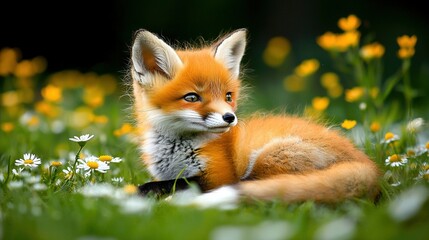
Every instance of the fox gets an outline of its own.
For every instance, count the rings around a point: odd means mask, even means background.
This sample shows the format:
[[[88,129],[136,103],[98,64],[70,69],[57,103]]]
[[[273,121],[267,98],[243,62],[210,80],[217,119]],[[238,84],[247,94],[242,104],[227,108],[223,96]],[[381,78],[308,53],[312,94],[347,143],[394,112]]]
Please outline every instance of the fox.
[[[380,171],[377,165],[343,133],[321,122],[292,114],[255,114],[239,120],[237,116],[238,103],[241,98],[242,88],[243,68],[241,63],[247,43],[248,30],[244,28],[220,35],[216,40],[202,46],[175,47],[169,44],[156,34],[144,29],[136,30],[131,48],[130,71],[135,121],[138,129],[138,147],[141,151],[141,158],[153,180],[139,186],[140,193],[145,196],[149,194],[169,194],[174,189],[186,189],[190,182],[196,183],[203,193],[195,199],[193,203],[202,205],[235,203],[243,199],[254,199],[264,201],[279,200],[291,203],[296,202],[311,201],[323,203],[336,203],[350,199],[363,198],[375,200],[380,193],[379,186]]]

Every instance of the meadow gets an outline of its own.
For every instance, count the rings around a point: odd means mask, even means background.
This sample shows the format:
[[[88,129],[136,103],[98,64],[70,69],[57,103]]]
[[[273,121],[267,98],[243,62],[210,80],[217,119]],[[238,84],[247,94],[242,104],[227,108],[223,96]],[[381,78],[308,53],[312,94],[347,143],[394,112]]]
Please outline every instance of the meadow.
[[[136,140],[138,126],[134,126],[129,86],[120,74],[111,73],[80,72],[73,69],[49,73],[49,63],[43,56],[22,60],[19,49],[6,48],[0,49],[0,191],[0,239],[256,239],[427,239],[429,218],[429,130],[426,121],[429,116],[427,108],[415,104],[415,99],[423,93],[412,87],[417,77],[410,71],[418,36],[398,35],[396,49],[387,49],[375,39],[362,36],[359,30],[361,23],[357,16],[351,15],[338,20],[338,28],[315,37],[315,44],[325,51],[333,68],[325,71],[317,58],[307,59],[294,65],[289,62],[292,45],[284,36],[272,37],[259,57],[271,74],[270,87],[255,86],[241,112],[243,116],[253,111],[273,107],[266,96],[288,102],[288,106],[298,103],[305,106],[294,112],[306,117],[323,119],[349,137],[375,161],[383,172],[381,183],[382,194],[377,204],[360,198],[333,205],[308,202],[291,204],[274,200],[269,202],[246,202],[232,207],[203,209],[193,206],[181,206],[181,201],[188,195],[177,193],[163,200],[139,196],[137,186],[151,180],[141,160]],[[398,66],[384,65],[386,51],[393,51]],[[191,188],[189,195],[197,193],[199,189]]]

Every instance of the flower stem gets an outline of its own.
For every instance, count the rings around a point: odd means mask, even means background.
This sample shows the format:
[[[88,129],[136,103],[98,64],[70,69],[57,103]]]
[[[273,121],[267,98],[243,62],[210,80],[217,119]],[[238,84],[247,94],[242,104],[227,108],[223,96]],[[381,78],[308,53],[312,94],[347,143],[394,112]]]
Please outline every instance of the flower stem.
[[[72,172],[73,170],[73,173],[71,177],[72,178],[73,178],[75,174],[74,174],[76,171],[76,167],[79,157],[80,153],[82,150],[84,146],[85,145],[80,145],[80,148],[75,157],[75,161],[73,165]]]

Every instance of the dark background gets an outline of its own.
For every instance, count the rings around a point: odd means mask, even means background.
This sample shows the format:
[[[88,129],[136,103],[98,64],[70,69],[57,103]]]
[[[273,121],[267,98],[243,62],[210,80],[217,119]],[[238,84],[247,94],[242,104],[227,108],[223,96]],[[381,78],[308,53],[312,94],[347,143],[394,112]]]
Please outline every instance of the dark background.
[[[75,69],[85,72],[90,71],[114,73],[120,75],[127,69],[129,54],[133,33],[141,27],[163,36],[169,42],[175,44],[179,42],[196,42],[201,35],[205,40],[212,40],[222,33],[242,27],[249,29],[249,42],[245,59],[248,68],[253,69],[252,78],[259,79],[263,73],[270,70],[262,63],[261,54],[268,40],[273,36],[281,35],[291,40],[295,65],[304,59],[317,57],[328,71],[331,60],[327,53],[316,44],[316,37],[328,31],[341,32],[337,25],[338,19],[355,13],[362,21],[362,25],[359,29],[363,36],[372,38],[386,46],[386,53],[384,57],[387,75],[396,70],[400,63],[396,56],[397,47],[396,38],[404,34],[417,35],[416,55],[413,59],[412,69],[414,77],[413,84],[416,88],[429,90],[429,44],[429,22],[428,11],[423,1],[415,0],[402,1],[344,0],[327,0],[323,1],[299,0],[288,1],[276,0],[253,1],[237,0],[219,0],[205,1],[199,0],[181,1],[159,0],[152,1],[142,0],[119,1],[108,0],[99,2],[78,0],[74,1],[58,1],[51,3],[8,1],[0,4],[0,16],[1,28],[0,47],[15,47],[21,49],[23,59],[44,56],[48,63],[47,73],[69,69]]]

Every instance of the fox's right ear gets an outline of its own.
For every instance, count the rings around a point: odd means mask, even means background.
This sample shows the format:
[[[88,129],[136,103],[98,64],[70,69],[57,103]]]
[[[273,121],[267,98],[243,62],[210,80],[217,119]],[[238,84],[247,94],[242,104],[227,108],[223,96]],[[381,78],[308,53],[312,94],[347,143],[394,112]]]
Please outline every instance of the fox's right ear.
[[[135,79],[144,85],[149,84],[153,81],[155,75],[159,74],[169,79],[173,78],[173,77],[177,71],[183,64],[179,57],[173,48],[171,47],[162,40],[147,30],[140,30],[136,32],[132,48],[132,74]]]

